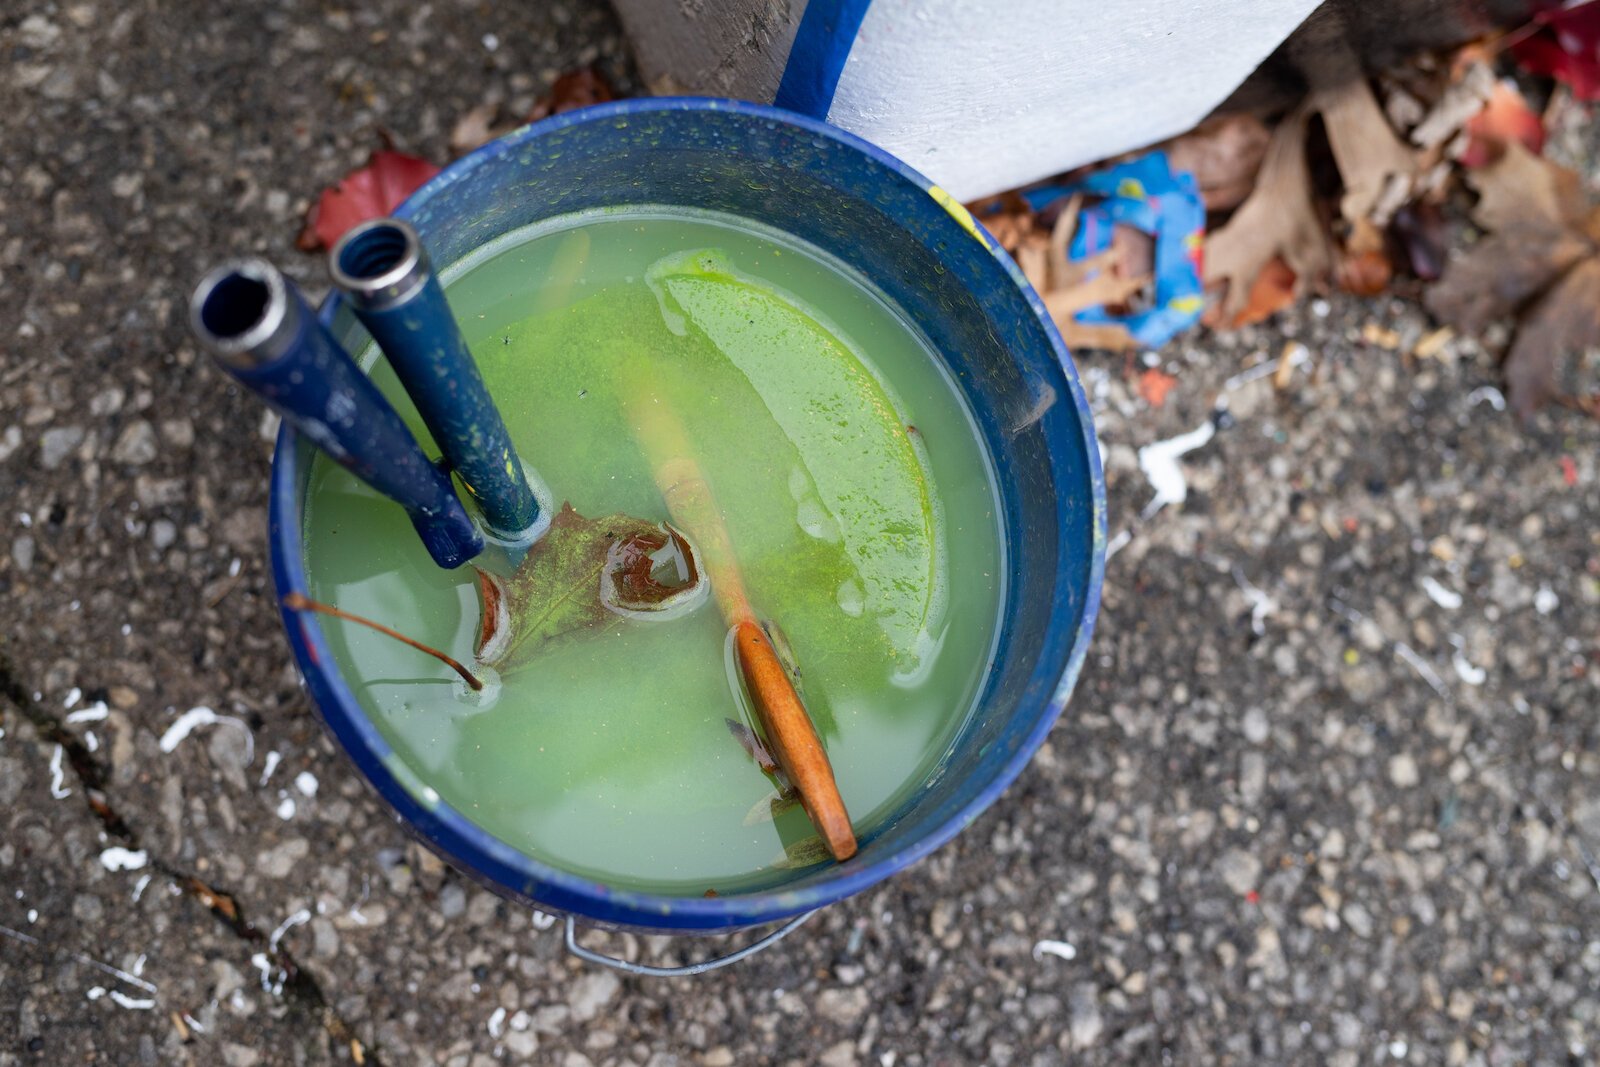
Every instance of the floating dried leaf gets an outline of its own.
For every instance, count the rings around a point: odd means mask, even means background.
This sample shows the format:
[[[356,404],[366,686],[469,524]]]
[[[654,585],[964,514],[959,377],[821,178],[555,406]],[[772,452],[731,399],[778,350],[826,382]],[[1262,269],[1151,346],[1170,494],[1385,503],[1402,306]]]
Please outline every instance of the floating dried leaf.
[[[773,790],[756,802],[745,815],[742,824],[747,827],[773,821],[786,812],[800,805],[800,799],[797,792],[790,788],[782,790]]]
[[[776,774],[781,771],[775,760],[760,738],[748,725],[731,718],[725,718],[724,722],[729,731],[744,749],[749,757],[767,774]]]
[[[769,866],[780,869],[793,869],[811,866],[832,861],[832,856],[822,838],[817,835],[812,835],[787,846],[782,854],[770,862]]]
[[[481,661],[507,670],[522,665],[545,644],[577,631],[608,626],[625,618],[688,611],[705,599],[710,587],[700,570],[692,544],[674,528],[619,514],[589,520],[564,502],[546,534],[531,548],[510,579],[478,571],[482,613],[476,653]]]

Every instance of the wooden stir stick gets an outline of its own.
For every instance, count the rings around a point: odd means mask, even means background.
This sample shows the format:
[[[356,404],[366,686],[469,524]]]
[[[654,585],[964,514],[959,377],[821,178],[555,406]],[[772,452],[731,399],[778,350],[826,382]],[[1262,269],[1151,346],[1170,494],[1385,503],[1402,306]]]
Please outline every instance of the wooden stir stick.
[[[763,726],[769,748],[798,793],[802,806],[835,860],[843,861],[856,854],[857,842],[829,760],[806,709],[751,606],[723,516],[695,459],[682,423],[665,399],[640,392],[627,403],[633,430],[646,455],[673,521],[693,538],[722,616],[733,631],[736,656],[749,695]]]

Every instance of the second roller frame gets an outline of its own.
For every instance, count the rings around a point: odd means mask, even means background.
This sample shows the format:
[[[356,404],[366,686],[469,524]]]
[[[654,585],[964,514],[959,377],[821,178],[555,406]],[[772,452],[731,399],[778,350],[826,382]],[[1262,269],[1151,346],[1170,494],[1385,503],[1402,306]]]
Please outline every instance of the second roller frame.
[[[330,253],[330,274],[357,316],[381,348],[449,464],[481,512],[493,537],[514,543],[534,536],[541,510],[499,411],[490,397],[415,228],[401,219],[383,218],[363,222],[342,236]]]

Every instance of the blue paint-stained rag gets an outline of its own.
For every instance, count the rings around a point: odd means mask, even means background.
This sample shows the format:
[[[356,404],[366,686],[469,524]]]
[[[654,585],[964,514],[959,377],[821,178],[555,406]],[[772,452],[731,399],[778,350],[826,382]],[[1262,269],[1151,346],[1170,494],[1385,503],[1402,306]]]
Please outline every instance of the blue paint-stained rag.
[[[845,64],[871,0],[809,0],[801,20],[774,101],[775,106],[826,121]]]
[[[1119,224],[1133,227],[1155,238],[1153,307],[1127,316],[1115,316],[1102,307],[1083,309],[1073,317],[1084,324],[1121,324],[1140,346],[1155,348],[1198,321],[1204,306],[1201,264],[1205,209],[1193,174],[1172,171],[1164,152],[1153,152],[1135,160],[1100,171],[1070,185],[1049,185],[1025,191],[1022,195],[1035,211],[1075,193],[1083,193],[1088,203],[1083,207],[1067,253],[1069,261],[1081,261],[1110,247],[1114,227]]]

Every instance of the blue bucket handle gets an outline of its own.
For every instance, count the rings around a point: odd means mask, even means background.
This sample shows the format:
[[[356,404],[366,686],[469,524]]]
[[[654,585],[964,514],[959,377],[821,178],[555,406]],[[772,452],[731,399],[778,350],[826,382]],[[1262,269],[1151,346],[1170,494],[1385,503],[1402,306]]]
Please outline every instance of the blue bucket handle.
[[[744,959],[772,946],[817,914],[820,908],[803,913],[788,921],[776,930],[732,953],[690,965],[670,967],[640,964],[604,954],[579,945],[576,940],[576,919],[570,915],[566,917],[565,943],[569,953],[586,961],[604,966],[630,975],[646,977],[680,977],[696,975],[724,967]]]

